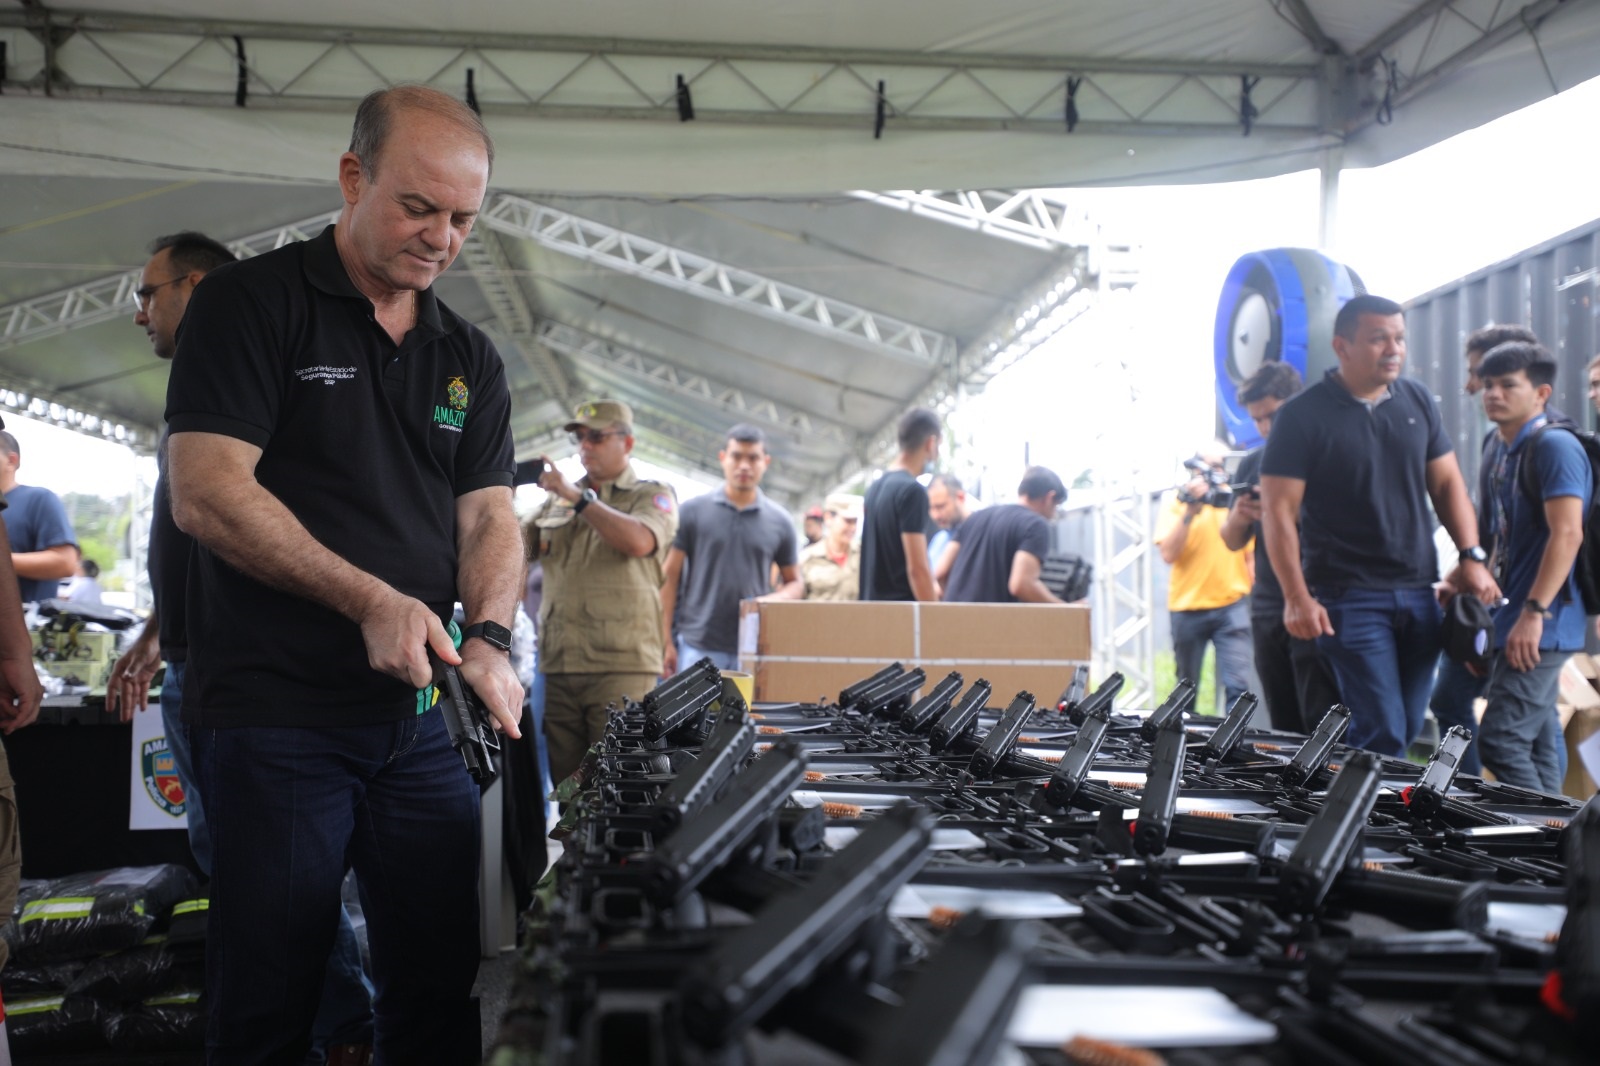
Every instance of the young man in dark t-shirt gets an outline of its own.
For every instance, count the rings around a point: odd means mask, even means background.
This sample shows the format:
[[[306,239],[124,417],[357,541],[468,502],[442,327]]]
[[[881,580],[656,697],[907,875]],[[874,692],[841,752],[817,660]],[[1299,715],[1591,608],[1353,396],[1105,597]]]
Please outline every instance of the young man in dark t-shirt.
[[[943,597],[946,602],[1013,603],[1017,602],[1062,603],[1039,579],[1052,542],[1050,523],[1068,490],[1056,474],[1044,467],[1030,467],[1018,487],[1019,504],[993,506],[970,514],[952,534],[952,541],[940,561],[940,568],[949,574]]]
[[[937,414],[926,408],[914,408],[901,418],[898,428],[899,455],[889,469],[870,486],[865,497],[861,555],[861,600],[938,601],[940,592],[931,572],[925,531],[929,518],[928,494],[917,479],[937,454],[942,430]]]
[[[1284,593],[1284,626],[1299,639],[1314,639],[1333,668],[1343,700],[1353,713],[1346,743],[1400,757],[1421,729],[1438,654],[1441,612],[1432,587],[1436,574],[1429,501],[1460,550],[1462,563],[1448,579],[1459,590],[1491,603],[1500,597],[1478,540],[1476,515],[1432,395],[1421,383],[1401,376],[1406,353],[1405,324],[1400,304],[1365,294],[1349,300],[1336,316],[1333,345],[1339,366],[1279,410],[1262,462],[1263,519],[1272,566]]]

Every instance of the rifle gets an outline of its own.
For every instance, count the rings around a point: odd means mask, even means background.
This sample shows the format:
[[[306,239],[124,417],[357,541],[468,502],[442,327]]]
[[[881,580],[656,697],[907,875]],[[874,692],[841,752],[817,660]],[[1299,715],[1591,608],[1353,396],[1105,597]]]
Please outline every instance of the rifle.
[[[1196,695],[1196,687],[1189,679],[1181,679],[1163,703],[1139,727],[1140,734],[1146,742],[1154,742],[1168,722],[1175,719],[1181,723],[1183,714],[1194,706]]]
[[[1134,850],[1141,855],[1158,855],[1165,851],[1174,813],[1184,762],[1186,739],[1180,715],[1170,715],[1156,739],[1155,751],[1147,773],[1147,779],[1142,794],[1133,839]]]
[[[894,893],[917,873],[931,852],[933,818],[925,809],[903,802],[869,823],[851,844],[825,863],[806,885],[775,897],[751,922],[730,932],[688,970],[680,985],[684,1029],[705,1047],[723,1047],[766,1014],[786,994],[809,983],[823,964],[849,944],[872,919],[880,917]]]
[[[1057,701],[1056,710],[1067,715],[1075,721],[1074,713],[1087,694],[1089,670],[1087,665],[1080,665],[1074,668],[1073,676]]]
[[[1019,735],[1035,708],[1035,698],[1030,692],[1020,691],[994,727],[985,736],[970,761],[967,771],[969,777],[980,780],[991,777],[997,766],[1014,750]]]
[[[727,705],[718,717],[696,760],[656,797],[653,817],[658,836],[665,836],[677,828],[686,818],[711,801],[732,778],[754,748],[756,729],[741,701]]]
[[[787,738],[778,742],[737,778],[722,796],[699,809],[644,860],[647,891],[656,901],[669,904],[683,899],[757,833],[772,823],[780,809],[804,777],[806,758],[802,747]]]
[[[975,681],[957,703],[937,720],[930,733],[930,749],[936,752],[943,750],[974,727],[978,715],[985,705],[992,691],[992,687],[988,681],[980,678]]]
[[[486,789],[494,783],[500,772],[494,758],[500,751],[500,743],[491,718],[481,702],[462,678],[458,666],[445,663],[430,647],[429,656],[433,666],[433,682],[437,694],[437,703],[447,729],[451,745],[462,757],[468,773],[481,789]],[[449,628],[454,636],[460,632],[452,619]]]
[[[1245,732],[1259,701],[1255,694],[1246,692],[1237,699],[1229,710],[1223,722],[1215,728],[1200,754],[1202,761],[1213,764],[1221,762],[1235,748]]]
[[[1420,822],[1427,822],[1437,815],[1459,770],[1461,759],[1471,742],[1471,733],[1463,726],[1452,726],[1445,733],[1429,761],[1419,782],[1403,791],[1403,799],[1412,818]]]
[[[1331,750],[1344,733],[1351,717],[1351,711],[1342,704],[1334,704],[1320,722],[1312,734],[1281,773],[1281,778],[1288,787],[1309,786],[1316,774],[1324,768]]]
[[[948,710],[951,702],[961,690],[963,679],[959,672],[953,671],[932,688],[928,694],[911,706],[901,717],[901,727],[908,732],[921,732],[928,723]]]
[[[1363,831],[1376,801],[1381,782],[1381,763],[1377,755],[1358,750],[1345,762],[1330,786],[1322,810],[1306,827],[1280,874],[1280,899],[1285,906],[1300,913],[1310,913],[1320,906],[1335,878],[1349,863],[1361,844]]]

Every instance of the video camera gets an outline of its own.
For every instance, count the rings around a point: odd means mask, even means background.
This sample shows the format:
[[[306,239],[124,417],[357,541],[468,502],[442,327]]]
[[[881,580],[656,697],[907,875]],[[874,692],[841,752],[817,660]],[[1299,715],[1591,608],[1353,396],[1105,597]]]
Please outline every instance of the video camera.
[[[1198,455],[1182,461],[1184,468],[1206,482],[1206,492],[1198,495],[1191,493],[1187,483],[1179,488],[1178,499],[1185,504],[1200,503],[1208,506],[1226,508],[1231,506],[1235,490],[1228,472],[1216,468]]]

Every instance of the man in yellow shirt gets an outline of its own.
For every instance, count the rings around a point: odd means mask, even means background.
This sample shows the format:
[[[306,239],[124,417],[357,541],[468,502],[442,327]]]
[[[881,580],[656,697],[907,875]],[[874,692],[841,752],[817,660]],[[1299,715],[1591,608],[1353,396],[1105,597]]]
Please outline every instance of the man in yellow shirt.
[[[1217,672],[1228,706],[1249,687],[1249,672],[1252,648],[1248,599],[1251,583],[1252,550],[1231,551],[1223,539],[1224,524],[1234,520],[1225,500],[1218,504],[1207,499],[1211,485],[1198,471],[1192,479],[1164,503],[1157,523],[1156,538],[1163,561],[1170,565],[1168,606],[1178,676],[1198,683],[1207,642],[1215,647]],[[1225,449],[1219,442],[1206,447],[1198,457],[1214,471],[1221,471]]]

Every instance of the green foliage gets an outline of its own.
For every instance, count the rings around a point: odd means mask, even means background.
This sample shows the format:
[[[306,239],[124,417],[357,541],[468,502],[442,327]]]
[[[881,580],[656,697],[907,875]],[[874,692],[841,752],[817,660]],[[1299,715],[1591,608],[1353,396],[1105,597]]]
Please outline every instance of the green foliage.
[[[1214,650],[1208,644],[1202,667],[1202,676],[1197,681],[1197,687],[1195,710],[1200,714],[1211,715],[1217,713],[1218,690],[1215,677]],[[1155,658],[1154,700],[1160,702],[1177,684],[1175,657],[1171,651],[1157,651]]]
[[[105,589],[117,589],[121,583],[112,575],[117,563],[128,558],[128,533],[131,520],[128,496],[111,499],[69,492],[62,497],[63,506],[72,525],[83,557],[94,560],[101,568],[100,582]]]

